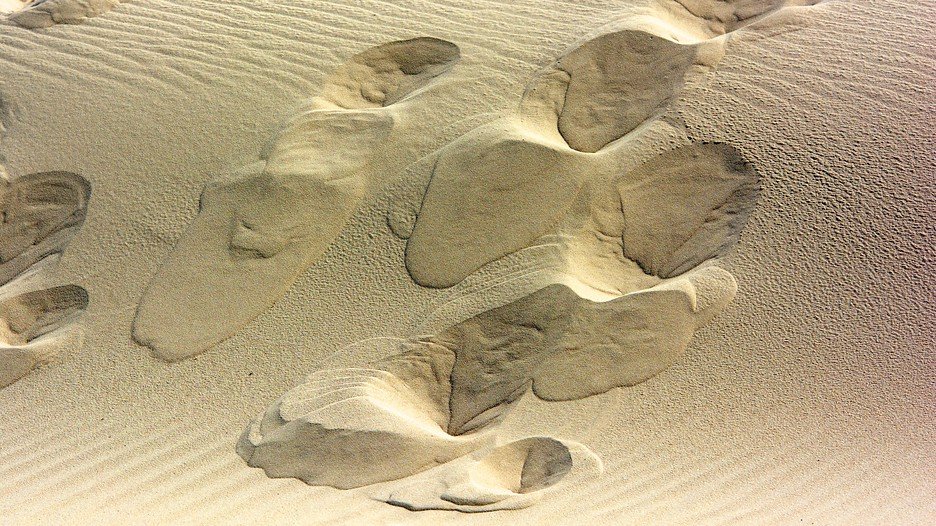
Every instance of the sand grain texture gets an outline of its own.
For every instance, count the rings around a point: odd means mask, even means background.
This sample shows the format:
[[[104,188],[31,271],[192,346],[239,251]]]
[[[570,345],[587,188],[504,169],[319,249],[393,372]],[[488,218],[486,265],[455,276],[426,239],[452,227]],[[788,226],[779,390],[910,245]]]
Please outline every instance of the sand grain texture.
[[[50,171],[78,174],[93,190],[90,200],[79,190],[29,216],[55,228],[20,228],[0,244],[28,257],[0,292],[7,318],[54,329],[29,341],[4,331],[4,354],[3,374],[24,375],[0,390],[0,522],[7,524],[573,524],[928,525],[936,522],[933,368],[933,147],[933,3],[902,0],[801,2],[672,0],[456,2],[146,0],[125,3],[81,22],[33,29],[0,19],[0,162],[7,188]],[[490,420],[494,443],[473,444],[450,461],[419,463],[419,474],[348,490],[274,477],[247,465],[234,447],[251,419],[277,406],[294,422],[325,403],[352,405],[397,438],[424,432],[418,440],[467,441],[446,431]],[[562,349],[600,347],[585,358],[608,374],[594,375],[553,358],[540,364],[531,386],[496,418],[519,382],[485,382],[453,418],[445,382],[458,353],[429,338],[549,288],[562,290],[582,310],[569,320],[598,320],[609,332],[562,332]],[[612,118],[592,134],[559,133],[565,91],[577,73],[556,68],[563,59],[608,34],[642,36],[664,52],[662,76],[633,128]],[[473,189],[505,189],[500,201],[543,213],[492,224],[473,251],[446,246],[458,271],[436,269],[432,251],[417,248],[453,208],[435,204],[457,203],[465,214],[485,207]],[[358,203],[335,208],[334,223],[287,211],[264,216],[264,198],[306,209],[306,194],[283,179],[326,181],[336,172],[302,160],[311,155],[352,167],[369,154],[379,157],[335,192]],[[611,326],[643,319],[616,314],[648,290],[680,318],[662,317],[678,352],[627,352],[631,367],[615,369],[625,333]],[[179,258],[183,278],[162,289],[171,306],[200,305],[205,309],[154,308],[149,339],[165,338],[163,355],[134,340],[134,319],[174,257],[186,248],[220,259]],[[371,74],[392,43],[424,38],[432,58],[416,77]],[[474,159],[501,146],[532,155],[512,175],[537,192],[512,192],[505,155],[454,170],[444,159]],[[307,259],[297,251],[289,228],[340,223],[313,236],[329,240]],[[13,298],[61,287],[80,287],[88,293],[83,313],[49,293],[18,303]],[[409,391],[401,425],[392,428],[379,401],[390,389]],[[686,199],[698,204],[681,229],[652,229]],[[219,280],[205,261],[265,268],[262,279],[246,280],[238,269]],[[292,439],[310,428],[269,419],[266,426]],[[373,473],[384,474],[383,439],[371,450]],[[346,426],[355,411],[315,413]],[[588,99],[610,109],[635,95]],[[470,169],[480,176],[463,189],[451,183]],[[339,461],[331,475],[366,475]],[[582,88],[612,91],[625,84],[590,82]],[[312,375],[317,383],[300,396],[288,395]],[[244,285],[229,297],[215,282]],[[454,49],[458,62],[435,76]],[[681,72],[688,47],[696,51],[681,80]],[[334,375],[357,367],[384,371]],[[199,209],[200,194],[219,206]]]

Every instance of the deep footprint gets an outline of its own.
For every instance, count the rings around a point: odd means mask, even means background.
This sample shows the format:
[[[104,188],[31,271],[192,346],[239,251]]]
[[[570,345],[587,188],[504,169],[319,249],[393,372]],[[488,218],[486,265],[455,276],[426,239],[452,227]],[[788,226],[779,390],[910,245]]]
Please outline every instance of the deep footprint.
[[[556,67],[570,76],[558,122],[558,130],[572,149],[590,153],[597,152],[611,142],[624,136],[659,112],[678,92],[690,67],[696,62],[696,46],[683,45],[652,34],[639,31],[623,31],[604,35],[588,42],[559,60]]]
[[[381,187],[387,177],[396,173],[420,155],[405,132],[411,124],[407,105],[458,61],[459,51],[456,45],[433,38],[420,38],[381,45],[355,56],[328,79],[321,93],[284,125],[261,155],[262,164],[257,169],[230,180],[210,183],[203,192],[199,215],[147,287],[134,322],[133,337],[151,348],[157,356],[170,362],[190,357],[228,338],[280,298],[302,271],[319,259],[346,224],[363,199]]]
[[[10,384],[17,380],[39,365],[51,358],[49,349],[40,342],[47,336],[74,323],[88,306],[88,294],[83,288],[75,285],[66,285],[22,294],[0,301],[0,388]]]
[[[0,226],[0,285],[8,283],[47,256],[62,252],[83,223],[86,216],[91,190],[90,184],[79,175],[68,172],[44,172],[21,177],[8,182],[0,178],[0,215],[2,219]]]
[[[249,425],[238,445],[238,452],[251,466],[263,468],[270,477],[296,477],[309,484],[351,488],[400,479],[425,471],[491,444],[499,424],[531,386],[536,395],[547,400],[577,399],[640,383],[662,372],[680,357],[696,328],[708,322],[733,296],[736,284],[728,273],[712,265],[612,301],[594,302],[580,297],[563,285],[551,285],[506,305],[475,316],[433,336],[399,342],[395,353],[364,368],[324,370],[310,375],[304,383],[285,394]],[[508,484],[509,495],[535,490],[550,477],[536,477],[532,466],[524,483]]]
[[[0,302],[0,344],[11,346],[22,346],[71,322],[86,309],[88,302],[88,294],[82,287],[75,285],[68,285],[24,293]]]
[[[540,436],[522,439],[500,446],[476,452],[392,486],[389,491],[379,492],[374,498],[412,511],[433,510],[450,510],[464,512],[482,512],[530,507],[543,497],[546,492],[564,485],[581,484],[585,479],[599,475],[603,468],[597,458],[583,445]]]
[[[624,219],[623,249],[625,257],[635,261],[649,274],[665,278],[679,275],[710,259],[723,255],[736,244],[757,200],[759,192],[758,177],[754,169],[737,150],[727,145],[702,143],[675,149],[656,157],[625,176],[618,186]]]
[[[708,24],[715,33],[726,34],[760,21],[786,8],[790,7],[813,6],[829,0],[674,0],[690,13]]]
[[[691,66],[711,66],[719,54],[710,52],[713,45],[683,45],[643,31],[628,30],[607,34],[583,44],[538,75],[525,92],[518,115],[505,118],[467,133],[440,151],[406,247],[406,267],[415,281],[429,287],[451,287],[484,265],[523,248],[557,227],[579,194],[591,181],[606,182],[618,167],[621,150],[616,143],[659,116],[679,92]]]
[[[238,443],[237,452],[249,465],[262,468],[269,477],[294,477],[312,485],[324,485],[346,489],[403,478],[446,462],[481,447],[491,439],[483,436],[456,437],[446,433],[437,418],[442,415],[441,407],[391,373],[376,369],[366,369],[321,371],[308,377],[305,383],[287,393],[250,424]]]

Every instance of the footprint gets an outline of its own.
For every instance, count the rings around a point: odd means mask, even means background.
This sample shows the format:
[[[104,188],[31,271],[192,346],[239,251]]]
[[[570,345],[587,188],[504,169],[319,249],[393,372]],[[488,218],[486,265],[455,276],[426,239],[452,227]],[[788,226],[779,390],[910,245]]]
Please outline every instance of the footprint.
[[[397,484],[391,490],[378,493],[374,498],[412,511],[433,510],[451,510],[465,512],[482,512],[530,507],[544,497],[548,490],[582,483],[588,478],[596,477],[602,470],[601,462],[583,445],[570,442],[564,442],[548,437],[530,437],[496,447],[481,450]]]
[[[539,398],[552,401],[576,400],[603,393],[615,388],[633,386],[655,377],[677,361],[685,352],[695,331],[709,322],[732,300],[737,290],[736,281],[730,273],[715,266],[708,266],[694,270],[650,288],[626,294],[613,300],[595,302],[579,298],[575,309],[567,315],[568,321],[548,353],[534,372],[532,390]]]
[[[691,66],[697,62],[698,51],[694,45],[684,45],[643,31],[621,31],[601,36],[584,44],[559,60],[555,67],[570,76],[558,120],[559,132],[571,148],[583,152],[594,153],[635,129],[659,112],[678,92]]]
[[[0,178],[0,212],[2,219],[0,226],[0,285],[8,283],[44,258],[62,252],[84,221],[90,196],[90,184],[82,177],[74,173],[57,171],[33,174],[9,181]]]
[[[451,69],[460,56],[459,48],[451,42],[429,37],[419,37],[414,39],[392,42],[375,47],[356,55],[349,62],[338,68],[323,88],[321,98],[342,109],[360,109],[386,107],[401,101],[427,86],[431,80]]]
[[[453,286],[486,264],[528,246],[558,226],[584,188],[613,179],[622,151],[615,142],[653,121],[678,93],[691,67],[710,67],[718,53],[712,53],[709,45],[683,45],[643,31],[627,30],[604,35],[585,43],[539,74],[524,94],[519,113],[474,130],[440,150],[406,248],[406,266],[414,280],[421,285],[440,288]]]
[[[418,38],[381,45],[355,56],[328,79],[321,93],[285,124],[261,154],[261,163],[236,177],[208,184],[203,193],[198,217],[150,282],[139,306],[133,328],[134,338],[164,360],[175,361],[190,357],[226,339],[279,299],[302,271],[319,259],[366,196],[372,195],[388,178],[421,155],[410,143],[408,128],[414,124],[412,108],[421,92],[459,60],[459,50],[453,43],[431,38]]]
[[[100,15],[110,10],[120,3],[120,0],[34,0],[30,1],[12,0],[0,0],[0,13],[8,13],[8,18],[21,26],[32,29],[50,27],[59,23],[74,24],[83,23],[86,19]]]
[[[0,343],[7,346],[24,346],[40,337],[71,323],[88,305],[88,294],[83,288],[76,285],[67,285],[47,289],[39,290],[18,295],[0,302]]]
[[[347,489],[403,478],[441,464],[475,450],[493,440],[490,435],[482,433],[452,437],[443,427],[447,412],[444,406],[391,372],[375,368],[326,370],[310,375],[305,382],[287,393],[250,424],[238,443],[237,452],[249,465],[262,468],[269,477],[294,477],[312,485],[323,485]],[[445,387],[445,382],[431,381],[431,388]]]
[[[11,384],[38,366],[50,362],[77,332],[68,330],[88,305],[88,294],[76,284],[25,292],[56,264],[54,258],[63,251],[84,222],[91,193],[90,183],[77,174],[57,171],[32,174],[9,181],[4,177],[0,177],[0,311],[0,388]]]
[[[74,323],[88,305],[88,294],[83,288],[75,285],[68,285],[24,293],[13,297],[0,300],[0,388],[7,386],[20,378],[39,365],[52,359],[58,342],[50,341],[54,334]]]
[[[472,131],[441,150],[406,247],[405,262],[407,270],[416,282],[424,286],[442,288],[453,286],[484,265],[527,246],[555,226],[569,209],[587,174],[575,151],[555,147],[547,138],[522,132],[506,120]]]
[[[759,190],[757,173],[736,149],[724,144],[698,143],[672,150],[654,158],[625,176],[618,185],[624,222],[623,244],[624,256],[639,263],[646,273],[664,278],[674,277],[726,252],[736,243],[757,199]]]
[[[496,439],[498,425],[532,385],[534,394],[546,400],[570,400],[595,395],[617,387],[635,385],[660,373],[682,355],[695,329],[707,322],[730,300],[736,288],[732,275],[711,265],[611,301],[595,303],[561,284],[551,285],[511,303],[480,314],[432,336],[398,342],[395,353],[364,368],[330,369],[311,374],[304,383],[288,392],[251,423],[238,444],[238,452],[251,466],[263,468],[270,477],[295,477],[308,483],[347,489],[409,477],[484,448]],[[485,487],[458,486],[434,496],[433,507],[439,498],[457,506],[518,506],[527,501],[515,495],[534,492],[551,483],[546,461],[537,460],[544,444],[536,442],[537,449],[522,449],[530,460],[514,464],[521,482],[504,482],[509,476],[488,467],[519,455],[517,448],[500,450],[469,473]]]
[[[631,28],[606,33],[580,45],[537,74],[524,93],[517,113],[471,131],[438,151],[428,183],[418,204],[396,204],[387,216],[396,234],[407,239],[405,264],[414,281],[426,287],[443,288],[454,286],[485,265],[529,246],[545,236],[569,237],[568,226],[582,231],[582,222],[610,223],[593,216],[614,212],[596,210],[596,201],[612,187],[620,187],[624,218],[616,221],[637,226],[628,229],[621,259],[609,252],[590,258],[566,254],[592,267],[602,257],[627,270],[610,282],[632,282],[637,289],[643,280],[629,268],[634,261],[652,276],[668,278],[724,253],[735,242],[756,198],[756,175],[737,150],[725,145],[682,146],[633,171],[628,165],[647,148],[647,137],[666,127],[678,128],[666,112],[688,83],[701,79],[722,60],[727,34],[791,7],[817,5],[820,0],[679,0],[667,0],[647,15],[623,22]],[[678,144],[689,142],[684,132],[671,133],[665,139]],[[679,239],[692,224],[701,229],[689,238]],[[690,207],[681,215],[678,206],[666,204],[675,200]],[[607,233],[594,231],[570,235],[596,237]],[[649,250],[670,250],[668,256]]]
[[[528,391],[535,372],[554,346],[557,339],[569,323],[569,313],[576,308],[577,296],[569,289],[561,285],[552,285],[508,304],[477,315],[425,340],[448,348],[456,355],[451,375],[450,419],[447,432],[457,435],[492,426],[505,418],[510,408]]]

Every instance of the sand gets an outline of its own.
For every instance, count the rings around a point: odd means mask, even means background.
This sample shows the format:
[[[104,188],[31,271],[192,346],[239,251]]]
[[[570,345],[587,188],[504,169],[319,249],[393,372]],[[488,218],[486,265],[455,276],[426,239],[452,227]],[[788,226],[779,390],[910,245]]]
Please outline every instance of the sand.
[[[118,4],[121,0],[4,0],[0,8],[3,12],[8,14],[9,20],[23,27],[33,29],[50,27],[56,24],[79,24],[92,17],[105,13]]]
[[[933,137],[932,6],[926,2],[627,0],[616,2],[184,2],[77,2],[0,2],[0,121],[0,279],[0,524],[929,524],[936,521],[933,398]]]

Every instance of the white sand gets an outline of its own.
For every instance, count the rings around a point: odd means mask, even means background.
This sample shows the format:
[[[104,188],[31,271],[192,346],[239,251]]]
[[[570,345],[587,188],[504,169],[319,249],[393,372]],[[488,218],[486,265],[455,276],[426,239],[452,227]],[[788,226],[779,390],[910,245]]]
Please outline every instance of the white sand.
[[[686,1],[695,16],[669,0],[473,2],[231,2],[142,0],[109,4],[80,23],[30,29],[0,21],[0,172],[13,181],[32,174],[67,170],[91,182],[87,216],[57,262],[54,255],[0,291],[4,319],[23,322],[26,330],[2,330],[3,350],[43,343],[15,367],[42,365],[0,391],[0,524],[930,524],[936,522],[933,345],[933,130],[933,4],[898,0],[864,3],[834,0],[781,12],[770,19]],[[740,151],[759,173],[760,195],[736,245],[717,263],[736,278],[739,292],[720,314],[699,330],[671,366],[643,383],[572,401],[550,402],[525,394],[496,430],[502,443],[536,436],[545,438],[479,451],[396,486],[379,485],[347,490],[315,486],[248,467],[234,447],[250,421],[317,370],[359,367],[393,353],[401,339],[433,333],[518,299],[558,279],[588,300],[610,300],[685,270],[684,247],[712,247],[707,238],[671,239],[669,246],[629,242],[642,266],[623,268],[607,242],[579,234],[617,228],[607,196],[576,197],[563,215],[533,205],[555,206],[565,187],[552,185],[542,151],[555,151],[559,140],[572,146],[561,157],[597,159],[603,147],[620,151],[619,172],[638,173],[686,144],[725,143]],[[197,216],[199,196],[207,183],[254,176],[276,154],[275,139],[303,122],[317,95],[339,109],[406,116],[391,144],[375,152],[350,140],[346,151],[378,154],[383,168],[363,169],[360,204],[337,210],[313,256],[263,283],[229,274],[225,283],[262,283],[254,315],[229,302],[204,315],[225,330],[192,334],[199,324],[167,309],[158,334],[182,334],[192,342],[162,355],[134,341],[131,327],[145,290]],[[415,218],[439,153],[471,139],[484,126],[540,131],[527,138],[529,191],[504,202],[554,218],[529,238],[507,228],[492,231],[504,246],[431,273],[423,288],[407,272],[408,248],[425,227]],[[682,47],[703,46],[684,81],[648,94],[656,120],[584,126],[573,112],[553,135],[542,124],[561,115],[551,92],[576,65],[556,61],[601,34],[652,27]],[[382,76],[358,99],[340,88],[370,70],[341,65],[375,45],[426,36],[456,44],[461,56],[451,69],[398,101]],[[15,302],[24,292],[74,286],[88,291],[88,307],[80,316],[53,292]],[[429,509],[504,497],[508,512],[411,511],[383,500]],[[199,258],[192,258],[192,295],[184,300],[207,305]],[[659,217],[673,216],[673,208],[649,206],[638,189],[620,194]],[[243,234],[254,256],[282,249]],[[280,173],[295,173],[302,160],[280,156]],[[541,219],[522,214],[500,223],[512,227]],[[735,30],[722,48],[709,41],[724,30]],[[635,369],[604,370],[615,381]],[[592,80],[579,93],[587,110]],[[309,143],[318,156],[333,143]],[[638,133],[613,142],[636,122]],[[428,413],[425,430],[443,417]],[[725,284],[699,284],[704,294]],[[604,171],[571,167],[589,177]],[[595,223],[577,222],[588,209]],[[358,377],[354,389],[374,389]]]

